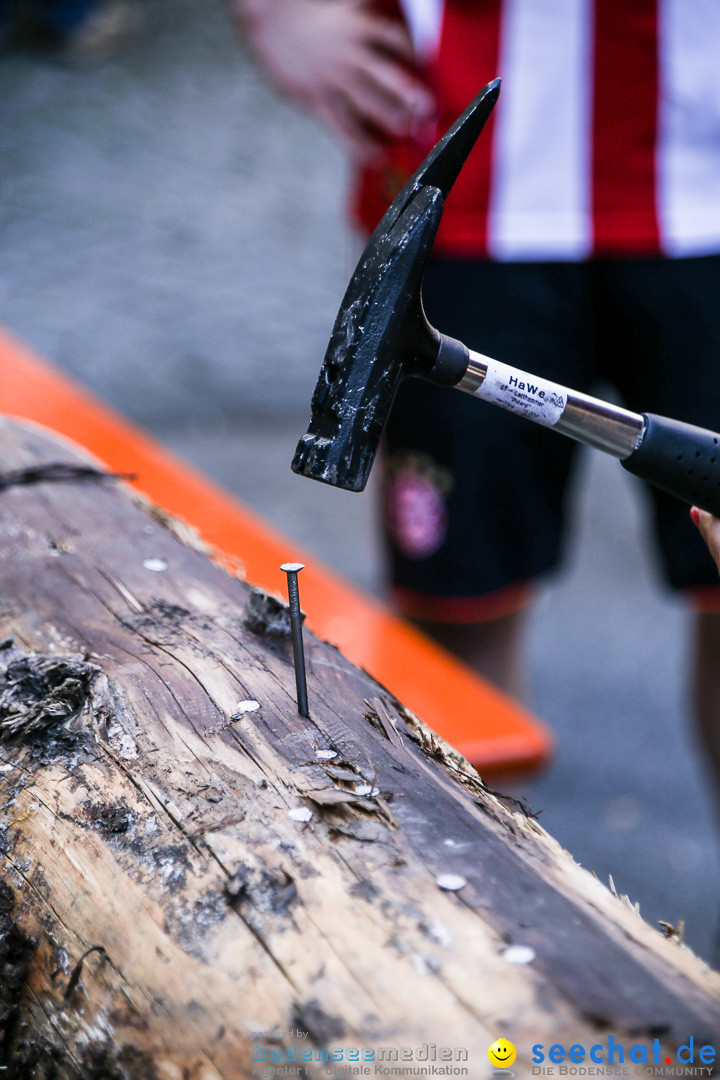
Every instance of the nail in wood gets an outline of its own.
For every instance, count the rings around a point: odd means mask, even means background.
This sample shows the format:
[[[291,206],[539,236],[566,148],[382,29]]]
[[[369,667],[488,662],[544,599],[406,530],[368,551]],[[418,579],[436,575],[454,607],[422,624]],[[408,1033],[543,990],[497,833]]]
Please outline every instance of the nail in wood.
[[[305,664],[302,631],[302,617],[299,600],[298,579],[298,572],[304,568],[304,564],[298,563],[284,563],[280,568],[287,574],[289,606],[296,682],[298,713],[309,719]]]

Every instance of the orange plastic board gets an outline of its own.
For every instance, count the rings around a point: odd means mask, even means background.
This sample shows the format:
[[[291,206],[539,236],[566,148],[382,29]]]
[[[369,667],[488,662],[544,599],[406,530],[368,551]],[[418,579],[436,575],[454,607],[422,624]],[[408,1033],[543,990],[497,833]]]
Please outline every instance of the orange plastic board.
[[[260,521],[254,514],[202,475],[166,452],[155,442],[5,333],[0,332],[0,412],[39,423],[75,441],[105,462],[112,471],[137,474],[134,486],[165,510],[194,526],[209,545],[240,561],[249,582],[282,595],[286,584],[279,565],[289,559],[305,562],[301,592],[309,624],[318,635],[337,644],[348,658],[369,671],[422,719],[486,772],[537,766],[547,759],[553,745],[548,731],[523,707],[485,682],[375,600],[345,582],[287,539]]]

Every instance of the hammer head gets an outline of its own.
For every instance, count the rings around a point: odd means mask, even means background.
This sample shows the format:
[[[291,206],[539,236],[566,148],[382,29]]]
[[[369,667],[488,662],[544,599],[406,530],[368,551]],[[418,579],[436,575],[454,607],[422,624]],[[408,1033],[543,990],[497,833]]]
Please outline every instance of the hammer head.
[[[364,488],[401,378],[411,375],[434,377],[431,373],[441,346],[441,336],[428,324],[422,308],[421,289],[423,273],[441,219],[444,201],[497,100],[501,80],[496,79],[484,88],[442,138],[393,201],[367,243],[342,301],[312,400],[312,415],[309,428],[298,444],[291,468],[297,473],[357,492]],[[453,377],[437,376],[440,381],[458,382],[462,370]]]

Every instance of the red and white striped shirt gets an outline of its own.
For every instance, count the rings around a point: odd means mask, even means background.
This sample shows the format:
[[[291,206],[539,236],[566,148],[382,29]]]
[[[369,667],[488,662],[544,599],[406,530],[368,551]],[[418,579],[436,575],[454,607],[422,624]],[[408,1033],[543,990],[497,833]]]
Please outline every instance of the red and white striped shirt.
[[[669,255],[673,257],[720,253],[720,0],[400,0],[439,106],[438,134],[445,130],[485,83],[498,74],[504,79],[499,102],[448,199],[436,246],[445,253],[509,260],[578,260],[593,256]],[[430,147],[404,144],[392,148],[387,166],[362,175],[355,197],[356,217],[365,228],[373,227],[390,199]]]

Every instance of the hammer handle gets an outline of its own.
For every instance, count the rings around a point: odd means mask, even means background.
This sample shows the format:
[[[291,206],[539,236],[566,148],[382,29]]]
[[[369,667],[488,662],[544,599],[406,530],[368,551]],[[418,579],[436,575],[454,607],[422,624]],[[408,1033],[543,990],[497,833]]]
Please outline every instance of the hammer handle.
[[[619,458],[627,470],[687,503],[693,504],[720,517],[720,435],[682,422],[650,414],[639,414],[519,370],[468,349],[468,368],[456,387]]]

